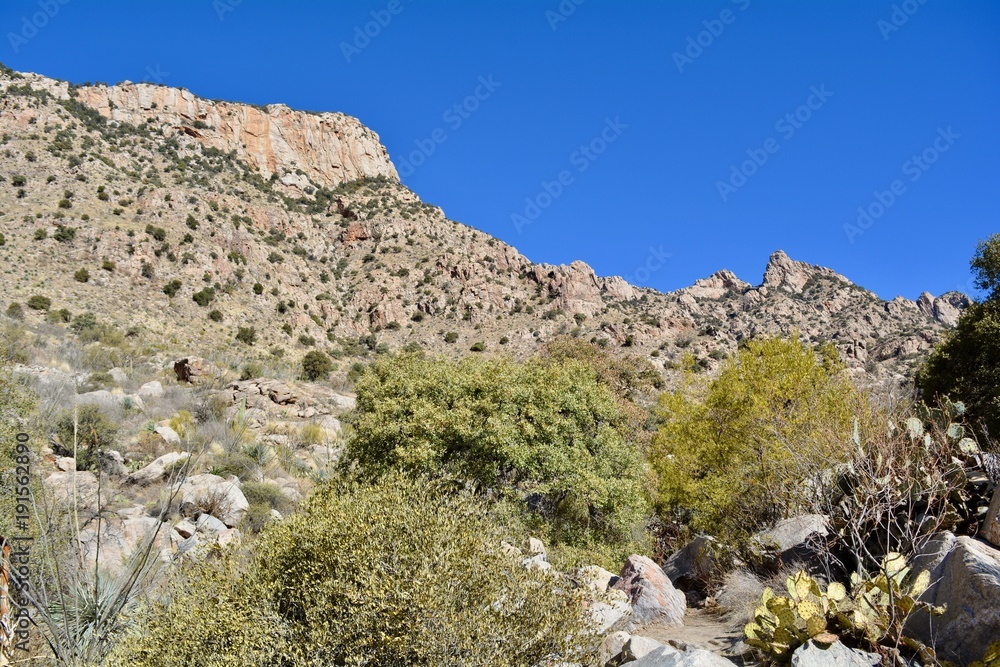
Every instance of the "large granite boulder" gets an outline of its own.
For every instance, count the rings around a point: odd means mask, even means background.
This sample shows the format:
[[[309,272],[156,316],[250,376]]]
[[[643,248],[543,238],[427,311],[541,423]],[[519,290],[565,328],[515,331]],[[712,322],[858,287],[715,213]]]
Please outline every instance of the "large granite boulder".
[[[663,570],[653,561],[647,557],[633,554],[627,559],[619,579],[614,585],[614,589],[623,591],[631,601],[633,618],[638,623],[648,623],[655,622],[671,625],[682,625],[686,608],[685,596],[675,588]]]

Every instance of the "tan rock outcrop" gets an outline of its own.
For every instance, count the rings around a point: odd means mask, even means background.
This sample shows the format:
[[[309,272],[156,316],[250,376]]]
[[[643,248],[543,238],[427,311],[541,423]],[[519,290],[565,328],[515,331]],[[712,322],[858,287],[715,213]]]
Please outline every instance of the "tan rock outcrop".
[[[363,125],[358,119],[339,113],[312,113],[293,110],[284,105],[274,104],[263,107],[200,98],[186,90],[142,83],[125,82],[114,86],[101,85],[77,88],[79,102],[95,109],[107,118],[137,125],[149,123],[172,133],[181,133],[205,145],[227,153],[231,152],[257,170],[266,179],[277,172],[285,185],[302,189],[308,185],[297,172],[301,170],[315,184],[330,187],[361,178],[382,176],[398,182],[398,175],[376,133]]]

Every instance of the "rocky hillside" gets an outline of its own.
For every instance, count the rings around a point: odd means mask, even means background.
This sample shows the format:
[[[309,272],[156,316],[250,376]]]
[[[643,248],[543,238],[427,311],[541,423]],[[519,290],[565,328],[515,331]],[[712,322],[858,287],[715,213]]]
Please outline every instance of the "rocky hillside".
[[[747,337],[796,331],[812,341],[831,341],[856,372],[888,377],[904,375],[947,326],[952,325],[967,299],[958,293],[885,302],[831,270],[795,261],[780,251],[772,255],[761,284],[753,285],[724,270],[672,294],[637,288],[616,277],[599,277],[582,261],[564,267],[533,263],[499,240],[453,220],[402,186],[377,135],[349,116],[203,100],[186,91],[144,84],[81,87],[5,69],[0,75],[0,253],[6,272],[0,307],[21,304],[25,319],[59,321],[88,312],[133,334],[143,333],[164,354],[201,353],[292,363],[314,346],[347,360],[414,345],[453,357],[479,351],[526,355],[554,336],[566,333],[647,358],[667,374],[691,355],[700,368],[711,369]]]

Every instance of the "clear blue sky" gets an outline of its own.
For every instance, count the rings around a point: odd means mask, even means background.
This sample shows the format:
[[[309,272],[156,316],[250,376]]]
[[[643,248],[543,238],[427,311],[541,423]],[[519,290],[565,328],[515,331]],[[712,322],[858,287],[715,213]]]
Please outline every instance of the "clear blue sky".
[[[350,113],[377,131],[398,165],[416,150],[424,160],[403,181],[427,201],[442,206],[449,216],[508,241],[534,261],[562,263],[581,258],[602,274],[620,274],[662,290],[676,289],[723,267],[758,283],[769,253],[780,248],[799,259],[832,267],[885,298],[969,287],[968,261],[978,239],[1000,229],[1000,3],[983,1],[714,0],[705,2],[580,0],[561,0],[307,2],[303,0],[4,0],[0,6],[0,60],[11,67],[78,82],[149,79],[209,97]],[[355,39],[375,13],[385,25],[368,25],[372,39]],[[763,165],[744,164],[745,181],[731,171],[754,157]],[[538,197],[545,208],[528,212],[525,199]],[[858,223],[859,206],[877,215]],[[535,216],[518,228],[512,215]],[[548,200],[542,182],[559,195]]]

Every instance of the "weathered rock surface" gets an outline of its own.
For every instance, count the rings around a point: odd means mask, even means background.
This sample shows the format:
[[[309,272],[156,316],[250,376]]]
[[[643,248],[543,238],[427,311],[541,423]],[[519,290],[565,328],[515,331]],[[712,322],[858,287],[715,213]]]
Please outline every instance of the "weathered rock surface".
[[[163,481],[167,476],[168,471],[173,470],[178,463],[186,460],[190,455],[185,452],[170,452],[156,459],[145,467],[137,470],[128,476],[127,481],[130,483],[145,486]]]
[[[221,377],[222,373],[214,364],[200,357],[184,357],[174,362],[173,367],[175,373],[178,381],[193,384],[204,384]]]
[[[1000,551],[970,537],[956,537],[950,533],[942,533],[932,540],[913,564],[913,571],[930,570],[932,584],[920,599],[938,606],[946,606],[945,615],[931,618],[923,613],[915,613],[905,626],[909,634],[938,650],[939,657],[965,665],[982,658],[987,648],[1000,637]]]
[[[344,182],[363,178],[384,177],[398,181],[398,175],[376,133],[366,127],[357,119],[341,113],[312,113],[293,110],[283,104],[273,104],[262,108],[244,104],[202,99],[186,90],[142,83],[125,83],[113,86],[90,86],[77,89],[78,99],[108,118],[136,125],[152,124],[170,134],[182,134],[204,145],[226,153],[235,152],[236,156],[255,168],[265,180],[276,174],[283,177],[283,183],[305,189],[311,181],[317,185],[333,188]],[[298,180],[299,172],[309,179]]]
[[[716,541],[710,536],[698,536],[684,547],[670,556],[661,568],[675,586],[683,590],[705,590],[709,580],[718,570],[719,565],[713,550]]]
[[[878,667],[881,663],[881,658],[876,654],[850,648],[838,641],[830,645],[821,644],[811,640],[794,651],[791,662],[792,667]]]
[[[622,591],[628,596],[632,606],[634,620],[639,623],[657,622],[667,624],[683,625],[686,603],[684,595],[674,587],[665,573],[654,561],[644,556],[632,555],[626,561],[619,579],[613,587]]]
[[[181,512],[186,516],[196,518],[206,512],[210,513],[229,527],[237,526],[250,505],[237,483],[212,474],[202,474],[187,478],[182,484],[179,491]]]

